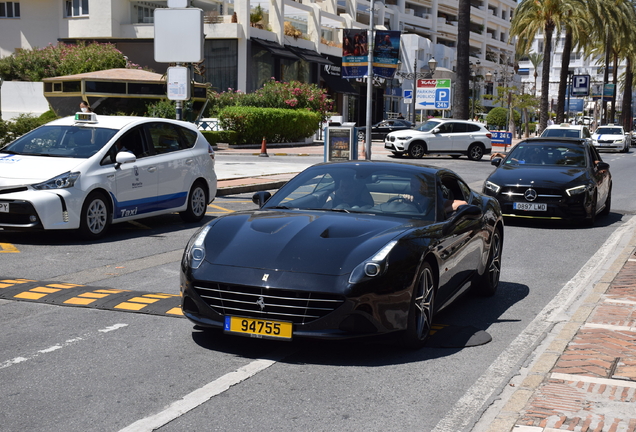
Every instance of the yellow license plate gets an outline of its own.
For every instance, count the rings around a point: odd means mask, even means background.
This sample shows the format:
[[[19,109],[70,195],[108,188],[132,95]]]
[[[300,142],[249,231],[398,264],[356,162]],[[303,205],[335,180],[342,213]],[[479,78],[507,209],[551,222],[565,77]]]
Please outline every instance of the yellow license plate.
[[[274,321],[231,316],[225,316],[224,331],[230,333],[236,333],[258,338],[288,339],[292,339],[292,322],[286,322]]]

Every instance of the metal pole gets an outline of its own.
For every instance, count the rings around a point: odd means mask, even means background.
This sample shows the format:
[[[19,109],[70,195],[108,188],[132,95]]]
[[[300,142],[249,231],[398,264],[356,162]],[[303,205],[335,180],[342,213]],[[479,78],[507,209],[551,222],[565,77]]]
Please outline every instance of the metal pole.
[[[566,122],[568,122],[569,124],[570,118],[569,120],[570,106],[570,99],[572,88],[572,74],[568,71],[569,84],[568,91],[568,101],[566,113]]]
[[[415,50],[414,68],[413,71],[413,84],[412,107],[412,123],[415,124],[416,122],[416,107],[417,85],[417,50]]]
[[[368,61],[367,84],[367,95],[366,118],[366,132],[365,137],[366,141],[365,146],[365,160],[371,160],[372,142],[372,101],[373,79],[373,56],[374,34],[374,5],[375,1],[371,0],[370,5],[371,8],[370,13],[370,19],[368,43]]]
[[[176,120],[182,120],[182,113],[183,103],[181,100],[177,100],[175,104],[176,114]],[[176,65],[177,67],[181,66],[181,63],[176,63]]]

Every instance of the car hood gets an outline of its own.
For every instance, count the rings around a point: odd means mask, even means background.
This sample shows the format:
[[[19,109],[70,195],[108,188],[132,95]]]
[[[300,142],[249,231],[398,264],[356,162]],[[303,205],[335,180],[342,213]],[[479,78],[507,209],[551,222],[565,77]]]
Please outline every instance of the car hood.
[[[389,134],[389,135],[397,137],[414,136],[428,136],[432,134],[429,132],[425,132],[414,129],[406,129],[404,130],[394,131]]]
[[[621,140],[625,138],[625,136],[621,134],[594,134],[593,133],[592,138],[596,140],[600,139],[607,140]]]
[[[340,275],[348,273],[364,260],[372,256],[395,237],[414,227],[419,222],[406,219],[389,218],[370,215],[346,214],[323,211],[259,211],[243,212],[221,217],[212,222],[205,243],[205,261],[217,265],[330,275]]]
[[[537,167],[514,165],[503,165],[494,171],[487,180],[495,183],[501,186],[518,184],[523,185],[531,185],[543,187],[559,188],[564,185],[568,185],[587,181],[587,168],[567,166],[559,167]]]
[[[72,158],[64,158],[37,156],[16,155],[0,153],[0,187],[25,185],[39,183],[50,179],[58,175],[71,170],[78,166],[83,160]]]

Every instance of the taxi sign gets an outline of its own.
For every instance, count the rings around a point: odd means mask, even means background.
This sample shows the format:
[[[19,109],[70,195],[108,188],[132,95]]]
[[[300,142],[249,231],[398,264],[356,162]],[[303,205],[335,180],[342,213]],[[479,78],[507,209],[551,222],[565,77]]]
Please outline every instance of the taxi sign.
[[[75,115],[75,122],[88,123],[97,123],[97,117],[95,113],[91,113],[77,112]]]

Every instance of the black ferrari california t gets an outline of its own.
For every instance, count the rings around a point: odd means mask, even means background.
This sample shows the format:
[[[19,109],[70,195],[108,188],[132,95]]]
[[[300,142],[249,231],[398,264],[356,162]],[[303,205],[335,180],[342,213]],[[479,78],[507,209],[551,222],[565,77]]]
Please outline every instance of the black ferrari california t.
[[[552,138],[534,138],[520,142],[503,158],[493,158],[491,163],[498,168],[486,179],[482,192],[498,199],[504,216],[509,217],[576,220],[593,225],[597,216],[609,214],[611,203],[612,179],[609,169],[609,164],[605,163],[595,147],[582,139]]]
[[[226,333],[262,338],[292,339],[296,337],[345,338],[396,332],[405,346],[421,347],[430,332],[434,314],[447,306],[471,286],[483,295],[494,295],[499,285],[504,228],[498,201],[472,191],[462,179],[450,170],[394,162],[350,161],[314,165],[297,175],[274,194],[259,192],[252,198],[259,208],[218,217],[200,229],[187,244],[181,264],[182,309],[186,317],[200,327],[223,329]]]

